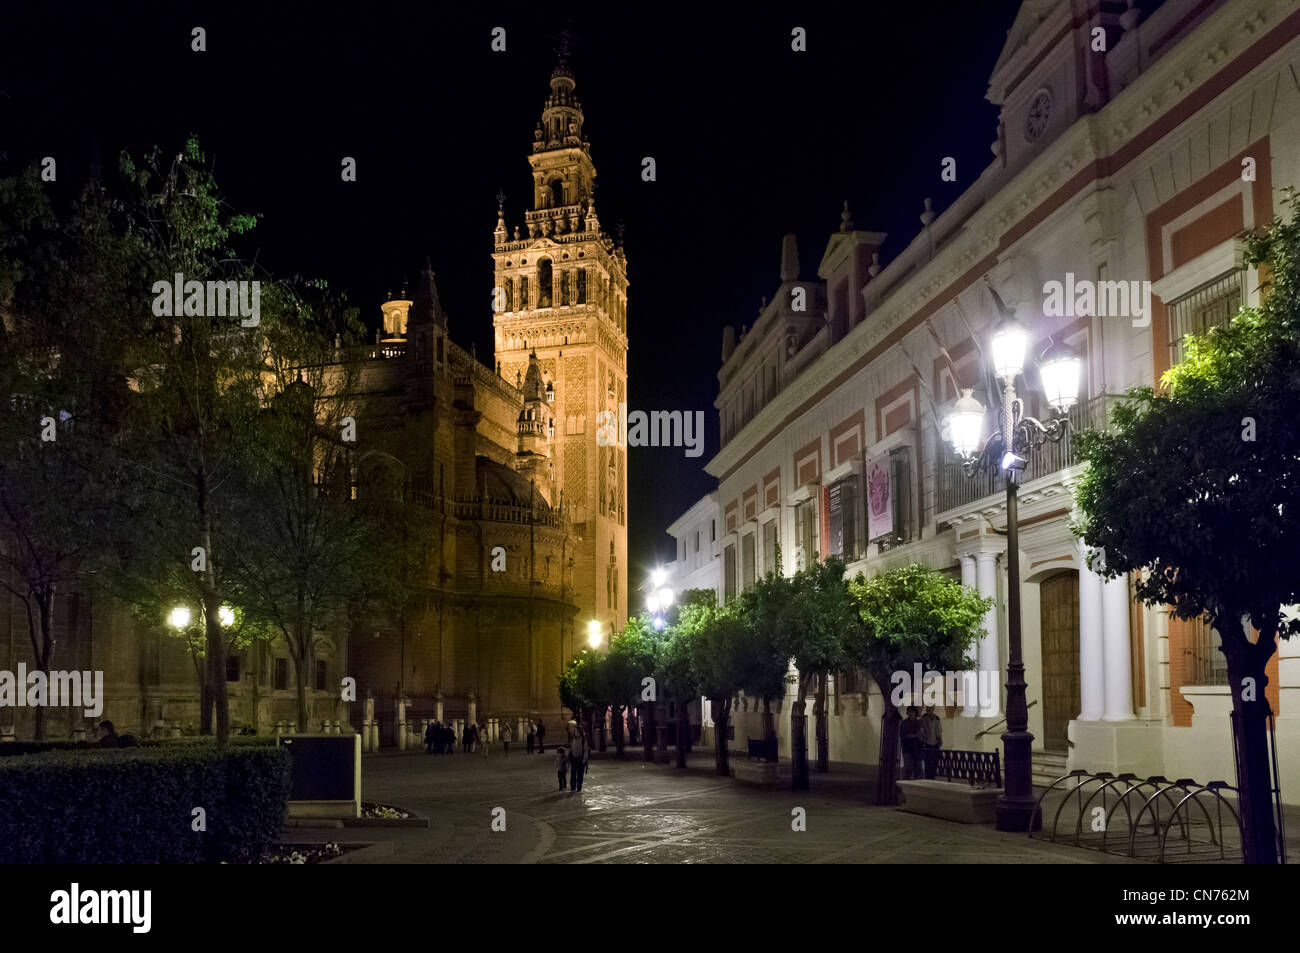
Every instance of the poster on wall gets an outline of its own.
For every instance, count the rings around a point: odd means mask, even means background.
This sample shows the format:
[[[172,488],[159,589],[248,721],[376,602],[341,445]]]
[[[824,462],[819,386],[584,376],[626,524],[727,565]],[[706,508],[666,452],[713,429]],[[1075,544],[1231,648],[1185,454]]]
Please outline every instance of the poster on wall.
[[[894,531],[893,508],[893,469],[890,455],[886,453],[877,456],[868,461],[865,473],[866,477],[868,508],[868,539],[873,540],[890,534]]]
[[[829,487],[827,508],[828,520],[828,556],[842,556],[844,552],[844,483],[840,481]]]

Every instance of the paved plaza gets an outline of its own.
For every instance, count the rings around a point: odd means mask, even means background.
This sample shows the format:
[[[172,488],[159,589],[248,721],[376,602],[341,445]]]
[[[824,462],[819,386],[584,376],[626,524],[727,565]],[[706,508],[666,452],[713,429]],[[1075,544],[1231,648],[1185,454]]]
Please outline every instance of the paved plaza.
[[[990,827],[954,823],[869,804],[864,779],[845,773],[812,776],[811,792],[757,789],[712,774],[712,751],[696,751],[687,770],[640,761],[641,749],[629,749],[626,759],[593,760],[581,793],[558,791],[554,755],[501,754],[499,747],[487,755],[428,756],[423,753],[384,752],[363,757],[362,799],[403,807],[429,818],[429,828],[348,828],[340,831],[292,830],[285,839],[298,842],[392,842],[392,851],[373,858],[378,863],[1047,863],[1075,864],[1126,863],[1126,859],[997,832]],[[806,811],[806,831],[792,831],[792,811],[799,806]],[[505,808],[505,831],[492,830],[493,809]]]

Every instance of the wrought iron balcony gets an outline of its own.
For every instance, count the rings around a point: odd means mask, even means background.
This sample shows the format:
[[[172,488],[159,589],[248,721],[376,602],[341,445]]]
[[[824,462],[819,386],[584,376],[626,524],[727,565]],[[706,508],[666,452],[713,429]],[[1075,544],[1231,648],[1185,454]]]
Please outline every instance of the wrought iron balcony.
[[[1070,467],[1079,462],[1074,445],[1074,436],[1079,430],[1104,428],[1107,424],[1109,409],[1120,395],[1100,395],[1075,405],[1068,413],[1070,425],[1065,437],[1058,443],[1050,441],[1036,448],[1020,478],[1021,485]],[[987,497],[1006,493],[1005,475],[978,472],[972,477],[965,476],[959,460],[947,444],[942,444],[938,471],[937,512],[941,513],[973,503]]]

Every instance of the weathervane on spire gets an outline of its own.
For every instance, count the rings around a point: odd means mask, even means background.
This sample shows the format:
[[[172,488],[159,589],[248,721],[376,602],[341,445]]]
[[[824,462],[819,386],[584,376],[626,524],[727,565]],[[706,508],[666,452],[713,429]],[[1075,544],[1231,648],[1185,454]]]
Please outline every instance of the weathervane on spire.
[[[499,206],[499,210],[503,208],[504,202],[506,198],[505,194],[501,188],[499,188],[496,197],[498,201]]]
[[[567,27],[552,35],[551,38],[556,41],[555,52],[559,58],[561,63],[566,63],[568,57],[580,43],[578,36]]]

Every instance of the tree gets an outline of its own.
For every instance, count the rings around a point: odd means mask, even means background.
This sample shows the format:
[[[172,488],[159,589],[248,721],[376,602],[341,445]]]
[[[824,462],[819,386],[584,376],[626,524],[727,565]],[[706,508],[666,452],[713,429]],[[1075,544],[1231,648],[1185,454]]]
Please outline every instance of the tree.
[[[102,448],[111,435],[122,391],[111,357],[120,350],[101,314],[107,306],[123,301],[126,286],[120,257],[109,254],[114,239],[104,227],[109,209],[92,191],[62,220],[53,211],[34,168],[19,177],[0,180],[0,584],[24,606],[35,669],[48,671],[56,662],[59,618],[69,636],[75,638],[97,552],[107,540],[103,503]],[[45,739],[45,706],[34,707],[34,738]]]
[[[690,602],[675,607],[674,617],[665,630],[666,639],[659,643],[655,667],[659,674],[660,688],[666,698],[674,703],[677,711],[677,767],[687,767],[686,756],[690,746],[690,729],[689,706],[699,693],[699,682],[692,662],[693,641],[697,636],[700,624],[707,619],[713,600],[702,604],[693,595]]]
[[[959,671],[971,668],[975,663],[966,654],[981,636],[984,615],[993,603],[951,578],[922,566],[916,565],[895,569],[865,581],[860,574],[848,587],[859,618],[845,630],[845,654],[872,677],[884,699],[876,804],[896,804],[899,756],[898,740],[899,708],[890,700],[896,672],[910,677],[913,666],[919,662],[924,670]]]
[[[729,776],[728,749],[728,729],[732,699],[745,680],[752,658],[745,625],[734,603],[721,607],[706,607],[694,624],[694,636],[690,641],[691,666],[696,675],[699,692],[710,699],[715,729],[715,761],[717,774]]]
[[[228,212],[196,141],[192,140],[169,162],[156,151],[141,164],[124,155],[121,162],[122,198],[113,202],[114,224],[136,284],[135,306],[114,315],[117,338],[131,342],[124,364],[134,392],[126,405],[113,475],[119,489],[117,527],[129,556],[115,560],[113,571],[144,581],[187,569],[192,573],[205,631],[208,687],[212,710],[204,704],[202,724],[224,746],[230,730],[226,679],[226,638],[220,616],[231,584],[225,557],[241,544],[232,519],[243,472],[252,462],[264,367],[264,332],[274,318],[263,309],[257,324],[246,324],[243,314],[208,314],[204,305],[191,306],[190,283],[213,280],[254,282],[253,268],[237,258],[227,242],[254,227],[256,217]],[[183,291],[186,302],[177,314],[167,299]],[[180,274],[186,289],[170,288]],[[250,306],[257,299],[251,293],[243,297]],[[159,295],[160,281],[169,289]]]
[[[1274,221],[1264,234],[1248,237],[1247,263],[1261,266],[1262,307],[1242,310],[1228,326],[1189,338],[1185,360],[1162,377],[1162,389],[1134,388],[1112,411],[1109,430],[1078,434],[1076,446],[1090,465],[1076,492],[1080,514],[1075,531],[1105,558],[1091,557],[1090,566],[1107,577],[1134,575],[1137,599],[1147,605],[1168,605],[1175,619],[1207,618],[1219,636],[1234,700],[1232,720],[1245,859],[1253,863],[1277,863],[1278,845],[1272,810],[1265,667],[1278,641],[1300,631],[1300,622],[1286,608],[1300,602],[1300,577],[1296,572],[1296,541],[1300,536],[1300,433],[1295,424],[1300,417],[1300,198],[1290,192],[1284,200],[1291,221]]]
[[[394,561],[404,548],[389,541],[392,534],[381,519],[383,506],[392,504],[383,493],[359,492],[356,470],[355,436],[360,368],[358,361],[333,361],[329,354],[331,332],[340,322],[334,307],[306,302],[292,285],[279,285],[273,292],[290,298],[275,309],[281,320],[266,329],[266,371],[262,377],[262,410],[253,423],[256,433],[247,468],[233,478],[242,486],[234,498],[232,518],[239,528],[240,544],[229,552],[230,582],[244,612],[284,639],[294,663],[298,731],[309,731],[307,687],[318,632],[342,629],[357,602],[383,593],[401,609],[404,575]],[[359,328],[351,323],[349,337],[355,337]]]
[[[764,743],[775,750],[777,734],[771,704],[785,695],[790,658],[788,641],[784,634],[785,615],[794,593],[793,582],[781,573],[779,567],[757,580],[754,585],[745,590],[734,603],[742,628],[746,650],[741,654],[737,671],[738,687],[749,698],[763,702]]]
[[[760,598],[767,602],[779,602],[774,621],[777,642],[786,658],[792,658],[799,673],[797,696],[791,717],[792,745],[792,789],[801,790],[808,788],[808,768],[805,719],[806,691],[811,684],[817,685],[816,713],[819,749],[819,769],[825,770],[828,749],[825,680],[827,673],[843,667],[845,659],[843,644],[844,634],[854,621],[854,609],[841,558],[833,557],[823,562],[816,562],[799,571],[788,581],[774,575],[766,581],[774,592]]]

